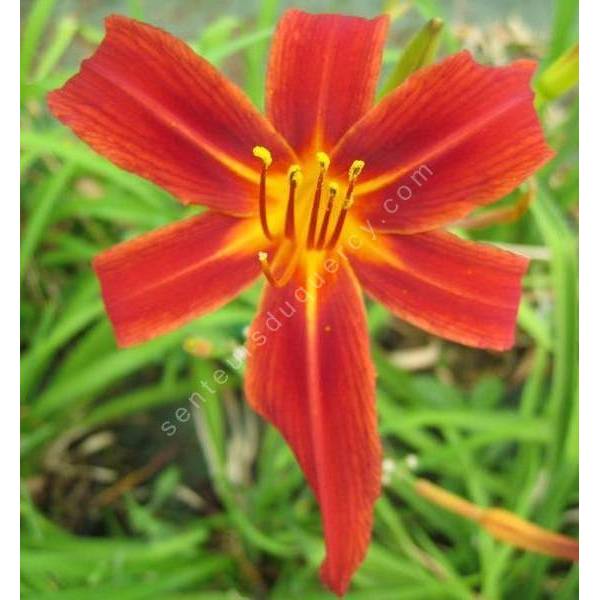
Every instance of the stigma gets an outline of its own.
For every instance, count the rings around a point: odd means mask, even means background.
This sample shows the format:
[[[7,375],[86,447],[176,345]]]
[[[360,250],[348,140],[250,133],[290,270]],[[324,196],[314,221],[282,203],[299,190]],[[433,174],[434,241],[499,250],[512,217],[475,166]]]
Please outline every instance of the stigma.
[[[339,242],[349,212],[354,202],[355,183],[366,165],[363,160],[354,160],[348,170],[347,180],[344,184],[337,180],[330,180],[328,176],[331,160],[327,153],[320,151],[316,152],[314,162],[307,165],[291,164],[284,179],[281,174],[272,177],[268,175],[273,159],[270,151],[262,146],[255,146],[252,151],[254,156],[262,162],[259,181],[259,213],[262,230],[267,240],[274,243],[278,249],[285,242],[295,248],[291,254],[295,263],[304,252],[320,252],[332,250]],[[292,264],[276,277],[267,253],[260,251],[258,258],[263,273],[270,284],[279,287],[285,284],[293,272],[296,265]],[[285,201],[285,212],[268,213],[267,197],[282,196],[281,207]]]

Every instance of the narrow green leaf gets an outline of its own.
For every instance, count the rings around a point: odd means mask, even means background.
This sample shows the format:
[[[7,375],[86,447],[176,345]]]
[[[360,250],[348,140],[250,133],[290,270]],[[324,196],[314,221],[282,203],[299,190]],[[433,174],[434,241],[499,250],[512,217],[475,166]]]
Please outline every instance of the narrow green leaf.
[[[579,44],[577,43],[564,53],[545,70],[538,79],[535,86],[537,95],[536,100],[537,105],[544,101],[553,100],[562,96],[571,90],[577,85],[579,77]]]
[[[235,39],[231,40],[227,43],[207,51],[203,56],[213,64],[218,64],[228,57],[242,50],[251,48],[256,45],[269,39],[273,32],[273,27],[268,27],[239,37]]]
[[[551,334],[547,325],[543,319],[536,311],[529,301],[523,300],[519,306],[518,321],[519,326],[538,343],[538,345],[547,350],[552,350],[552,341]]]
[[[64,302],[61,314],[52,330],[40,341],[28,349],[23,355],[21,363],[21,394],[22,400],[31,402],[33,398],[29,397],[42,376],[46,367],[51,360],[54,353],[63,345],[98,318],[103,313],[104,308],[101,300],[98,296],[98,284],[94,277],[90,274],[88,278],[80,280],[72,296]]]
[[[191,45],[197,53],[206,58],[209,53],[213,51],[217,51],[222,47],[230,43],[233,34],[240,24],[239,19],[230,15],[225,15],[204,27],[198,41]],[[217,61],[213,61],[213,64],[217,65]]]
[[[180,344],[185,332],[181,330],[152,341],[143,345],[116,351],[90,365],[68,381],[55,382],[49,386],[40,394],[31,410],[31,416],[37,418],[45,418],[57,411],[68,408],[107,388],[112,383],[136,371],[146,365],[159,363],[163,360],[166,351]]]
[[[577,306],[578,297],[577,284],[577,249],[575,235],[554,202],[544,190],[540,190],[538,200],[532,205],[531,210],[537,224],[547,244],[552,251],[551,268],[555,291],[554,322],[556,340],[554,356],[555,361],[549,400],[548,410],[554,423],[556,442],[552,447],[550,462],[556,466],[562,454],[571,410],[574,400],[578,369],[577,350],[578,339],[577,328],[578,317]]]
[[[74,37],[77,32],[78,26],[77,20],[73,16],[68,16],[63,18],[58,22],[54,36],[44,53],[42,54],[34,74],[34,79],[43,79],[47,77],[58,63],[71,43]]]
[[[126,172],[112,164],[106,159],[89,150],[84,144],[76,140],[73,136],[66,134],[62,131],[60,133],[41,131],[23,131],[21,137],[21,143],[24,149],[30,151],[50,154],[67,161],[71,161],[97,175],[108,179],[124,189],[133,193],[152,210],[161,206],[163,202],[163,193],[158,191],[157,187],[138,177]]]
[[[381,92],[381,96],[386,95],[407,79],[412,73],[419,69],[432,63],[435,59],[440,44],[443,25],[443,21],[438,18],[433,18],[411,39],[401,55],[388,80],[385,84]]]
[[[36,249],[44,232],[44,230],[49,221],[56,202],[59,198],[73,175],[75,168],[72,163],[68,163],[57,173],[49,178],[47,189],[38,202],[32,208],[27,218],[24,232],[22,237],[20,262],[21,276],[22,281],[26,268]]]
[[[29,76],[32,63],[48,21],[56,3],[56,0],[37,0],[34,3],[27,17],[23,33],[21,46],[20,63],[21,82],[25,84],[28,76]]]
[[[577,23],[578,6],[579,2],[572,0],[555,0],[554,7],[554,16],[550,41],[550,47],[546,59],[548,61],[553,61],[569,47],[574,42],[573,38]]]
[[[264,104],[264,84],[266,57],[268,46],[267,41],[262,41],[254,44],[247,49],[246,56],[247,73],[245,89],[258,108],[262,109]],[[275,23],[278,11],[280,0],[261,0],[257,21],[257,30],[262,30],[273,27]]]

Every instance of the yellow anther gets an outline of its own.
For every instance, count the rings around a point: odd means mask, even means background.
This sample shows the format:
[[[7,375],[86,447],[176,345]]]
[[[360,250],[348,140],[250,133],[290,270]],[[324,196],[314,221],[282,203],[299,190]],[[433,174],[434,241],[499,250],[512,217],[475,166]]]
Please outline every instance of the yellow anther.
[[[349,178],[351,181],[357,178],[360,174],[365,166],[365,162],[361,160],[354,160],[349,170]]]
[[[289,181],[298,184],[302,181],[302,172],[300,167],[298,164],[294,164],[289,167],[288,172],[288,177]]]
[[[267,262],[268,260],[268,253],[263,251],[259,251],[258,254],[258,260],[262,263]]]
[[[353,193],[356,181],[365,166],[365,162],[361,160],[354,160],[349,170],[349,182],[346,190],[343,208],[347,210],[352,205],[353,201]]]
[[[333,199],[337,194],[339,190],[339,186],[337,183],[333,182],[328,185],[329,195],[330,199]]]
[[[360,160],[355,160],[352,164],[349,170],[349,181],[346,190],[342,206],[342,208],[339,213],[336,224],[330,239],[326,247],[330,249],[334,248],[339,241],[346,218],[348,212],[353,203],[353,192],[357,178],[360,174],[365,165],[364,161]]]
[[[328,155],[324,152],[320,151],[316,153],[316,157],[319,164],[322,170],[325,172],[329,169],[330,163],[330,159]]]
[[[253,155],[261,160],[267,169],[272,163],[272,156],[269,150],[262,146],[255,146],[253,149]]]
[[[267,239],[271,240],[272,236],[267,222],[266,201],[267,171],[272,163],[272,157],[269,150],[262,146],[255,146],[253,149],[253,155],[261,160],[263,164],[260,175],[259,188],[259,212],[262,229]]]

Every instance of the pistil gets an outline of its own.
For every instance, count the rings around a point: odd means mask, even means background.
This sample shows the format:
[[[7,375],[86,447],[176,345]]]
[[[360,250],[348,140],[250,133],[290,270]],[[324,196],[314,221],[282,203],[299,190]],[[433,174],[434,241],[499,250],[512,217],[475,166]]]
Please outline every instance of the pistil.
[[[287,260],[281,261],[282,255],[278,254],[270,265],[268,253],[263,251],[258,253],[258,259],[263,273],[270,284],[275,287],[280,288],[286,285],[291,279],[295,272],[298,260],[299,250],[297,246],[288,246],[287,250],[282,250]],[[279,275],[275,275],[273,267],[278,260],[280,266],[283,261],[286,266]],[[289,256],[286,252],[291,250]]]
[[[273,274],[270,266],[268,260],[268,252],[258,252],[258,258],[262,271],[269,283],[275,287],[278,287],[277,282]]]

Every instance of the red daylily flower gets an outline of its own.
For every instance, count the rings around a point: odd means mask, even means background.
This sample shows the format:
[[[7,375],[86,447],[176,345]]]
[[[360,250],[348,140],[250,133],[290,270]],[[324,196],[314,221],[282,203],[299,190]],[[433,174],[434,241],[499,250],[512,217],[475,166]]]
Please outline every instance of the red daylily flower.
[[[95,150],[123,168],[157,183],[186,204],[206,205],[209,211],[111,248],[93,261],[119,345],[133,345],[164,333],[225,304],[264,273],[268,281],[258,313],[249,333],[246,393],[250,405],[276,427],[291,446],[320,504],[326,549],[321,578],[336,594],[344,593],[369,544],[374,503],[380,492],[381,454],[375,411],[375,374],[371,363],[361,287],[400,317],[438,336],[473,346],[501,350],[511,347],[526,258],[489,246],[465,241],[440,229],[511,191],[551,157],[533,107],[530,80],[536,64],[524,60],[497,69],[477,64],[466,51],[419,71],[374,107],[373,101],[388,24],[386,16],[371,20],[337,15],[311,15],[293,9],[284,14],[273,41],[266,85],[267,117],[261,116],[246,96],[183,42],[154,27],[121,16],[108,17],[106,38],[66,86],[48,96],[52,112]]]

